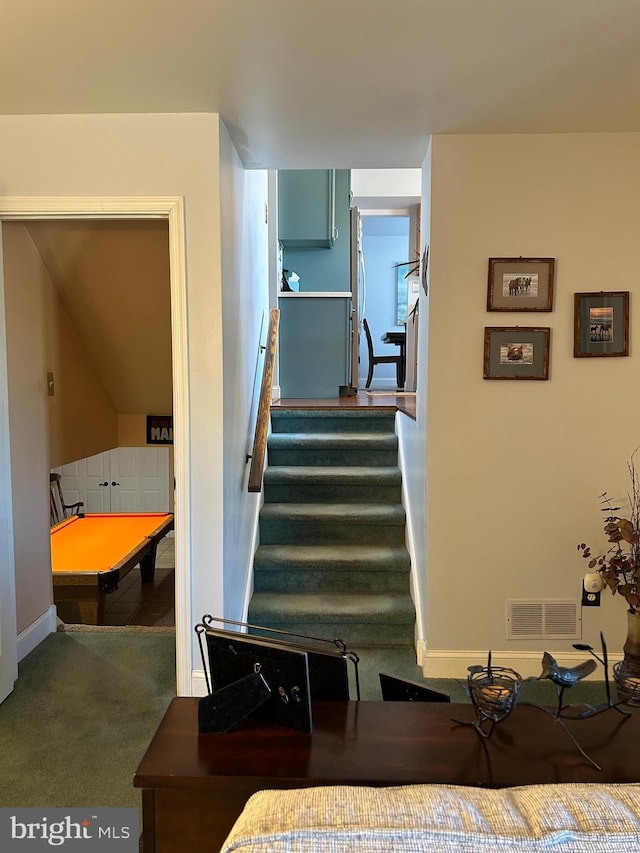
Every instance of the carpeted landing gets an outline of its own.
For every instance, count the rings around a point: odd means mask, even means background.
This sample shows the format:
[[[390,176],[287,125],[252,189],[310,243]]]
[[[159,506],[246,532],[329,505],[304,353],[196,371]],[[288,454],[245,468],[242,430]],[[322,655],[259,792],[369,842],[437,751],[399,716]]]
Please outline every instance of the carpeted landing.
[[[90,632],[53,633],[21,662],[14,691],[0,706],[0,806],[42,807],[119,806],[134,807],[140,805],[140,792],[132,787],[133,775],[175,691],[175,636],[166,633]]]

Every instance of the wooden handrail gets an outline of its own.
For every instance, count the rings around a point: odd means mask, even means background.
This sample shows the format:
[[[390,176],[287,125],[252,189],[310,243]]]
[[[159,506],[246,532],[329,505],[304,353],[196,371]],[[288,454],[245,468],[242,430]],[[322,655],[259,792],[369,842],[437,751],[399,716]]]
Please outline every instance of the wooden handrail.
[[[269,323],[259,400],[249,474],[248,485],[249,492],[260,492],[262,488],[262,483],[267,440],[275,363],[275,358],[277,346],[280,313],[279,309],[270,309]]]

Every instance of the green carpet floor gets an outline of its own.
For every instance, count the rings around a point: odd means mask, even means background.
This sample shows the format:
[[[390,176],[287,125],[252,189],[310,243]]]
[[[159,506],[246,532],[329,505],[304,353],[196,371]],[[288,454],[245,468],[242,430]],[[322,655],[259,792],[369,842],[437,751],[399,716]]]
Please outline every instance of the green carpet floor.
[[[132,786],[134,772],[175,691],[175,638],[172,634],[120,633],[91,633],[53,633],[19,664],[19,679],[13,692],[0,706],[0,806],[50,807],[140,807],[140,792]]]
[[[0,807],[116,807],[141,807],[140,791],[132,786],[133,775],[175,691],[175,636],[168,634],[91,631],[78,633],[59,633],[51,635],[21,662],[15,690],[0,706]],[[360,662],[361,699],[380,700],[378,673],[382,671],[449,692],[453,702],[468,701],[461,681],[450,679],[423,679],[413,654],[403,649],[383,648],[363,651]],[[597,704],[605,699],[602,682],[585,681],[571,690],[571,700]],[[555,690],[549,682],[528,685],[521,699],[554,705]]]

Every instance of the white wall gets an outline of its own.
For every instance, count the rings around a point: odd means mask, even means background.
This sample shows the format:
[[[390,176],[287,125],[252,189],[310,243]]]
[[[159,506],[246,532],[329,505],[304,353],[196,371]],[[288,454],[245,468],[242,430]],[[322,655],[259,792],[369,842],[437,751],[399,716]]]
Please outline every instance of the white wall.
[[[351,169],[351,190],[354,196],[373,197],[419,197],[421,193],[421,169]]]
[[[429,652],[494,649],[512,653],[541,652],[541,642],[505,640],[505,603],[506,599],[578,598],[585,565],[575,547],[581,540],[604,546],[598,497],[605,490],[616,496],[628,490],[626,460],[640,443],[637,342],[640,295],[637,244],[640,231],[640,134],[435,136],[432,149],[430,330],[428,376],[428,490],[427,643]],[[629,358],[573,358],[573,292],[631,290],[631,353]],[[486,311],[488,257],[556,257],[557,267],[555,306],[551,313],[498,313]],[[489,381],[482,379],[484,326],[551,326],[550,380],[537,382]],[[597,646],[603,628],[611,651],[620,650],[626,629],[625,602],[604,593],[602,607],[583,609],[583,640]],[[546,640],[543,647],[560,653],[570,649],[570,641]]]
[[[207,114],[153,115],[122,115],[0,116],[0,196],[183,196],[185,206],[188,333],[187,351],[190,398],[189,455],[191,564],[186,568],[192,579],[192,600],[197,602],[196,615],[204,608],[214,610],[224,598],[223,563],[223,487],[222,338],[219,157],[219,117]],[[191,637],[193,622],[186,629]]]
[[[244,620],[244,593],[247,588],[255,544],[247,532],[255,528],[261,495],[247,492],[248,465],[246,459],[251,450],[257,404],[260,388],[263,357],[260,353],[260,342],[264,343],[268,324],[268,250],[265,205],[267,201],[267,171],[245,171],[225,127],[220,125],[220,167],[222,242],[222,292],[224,371],[224,564],[225,568],[224,615],[233,620]],[[220,605],[215,613],[222,615]]]

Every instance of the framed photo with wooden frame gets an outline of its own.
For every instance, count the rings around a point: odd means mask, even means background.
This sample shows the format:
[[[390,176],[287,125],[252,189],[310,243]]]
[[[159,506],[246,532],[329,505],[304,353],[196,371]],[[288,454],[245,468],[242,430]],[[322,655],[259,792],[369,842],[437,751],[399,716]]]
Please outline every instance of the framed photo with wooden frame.
[[[629,291],[623,292],[583,292],[574,294],[574,357],[617,357],[629,355]]]
[[[547,380],[549,375],[550,327],[486,327],[484,334],[484,379]]]
[[[524,258],[489,258],[487,304],[487,311],[533,311],[548,312],[552,310],[554,285],[555,265],[555,258]]]

